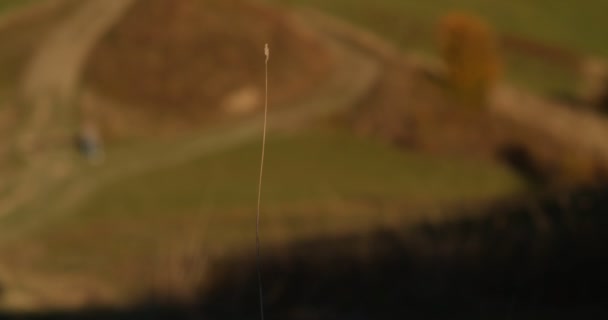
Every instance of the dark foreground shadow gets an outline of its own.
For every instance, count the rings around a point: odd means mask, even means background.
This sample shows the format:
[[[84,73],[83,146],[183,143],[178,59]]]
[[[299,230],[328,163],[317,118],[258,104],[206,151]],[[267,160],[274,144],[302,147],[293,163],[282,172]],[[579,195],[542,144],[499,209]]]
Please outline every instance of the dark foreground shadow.
[[[463,218],[434,224],[428,223],[401,230],[380,230],[368,235],[354,235],[337,238],[315,239],[265,251],[263,267],[266,319],[387,319],[404,318],[427,319],[552,319],[603,318],[607,315],[608,291],[607,261],[608,250],[608,186],[565,192],[555,192],[533,198],[503,201],[463,213]],[[201,289],[199,303],[187,306],[175,304],[145,303],[125,310],[91,309],[78,312],[58,312],[50,314],[0,314],[2,319],[259,319],[258,291],[255,261],[252,257],[236,257],[216,262],[212,268],[212,281]]]

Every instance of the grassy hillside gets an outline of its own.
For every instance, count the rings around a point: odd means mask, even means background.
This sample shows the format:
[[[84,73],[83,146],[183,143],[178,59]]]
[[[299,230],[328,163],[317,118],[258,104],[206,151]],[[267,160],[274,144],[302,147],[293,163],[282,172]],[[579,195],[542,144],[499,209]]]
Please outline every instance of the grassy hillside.
[[[159,247],[168,247],[185,239],[194,239],[212,253],[252,246],[260,145],[256,142],[207,158],[195,159],[181,165],[165,168],[147,174],[127,178],[106,186],[89,198],[83,205],[64,213],[64,217],[44,225],[38,232],[22,242],[18,252],[4,251],[4,256],[27,256],[30,248],[36,248],[36,258],[27,265],[46,271],[84,273],[121,282],[137,281],[128,272],[142,268],[157,254]],[[408,153],[369,141],[364,141],[339,133],[316,133],[273,137],[268,144],[266,171],[263,199],[263,235],[267,245],[319,234],[335,234],[348,231],[365,230],[400,221],[421,218],[404,216],[403,209],[445,205],[456,201],[485,199],[523,190],[525,184],[500,165],[468,159],[456,158],[448,159],[413,153]]]
[[[352,21],[375,31],[400,44],[407,45],[411,28],[417,26],[425,28],[433,25],[439,16],[451,10],[464,10],[476,13],[488,19],[501,32],[515,33],[543,40],[591,54],[608,56],[608,44],[605,40],[605,31],[608,27],[608,23],[603,14],[608,11],[608,2],[600,0],[581,0],[574,7],[571,2],[564,0],[553,1],[547,0],[528,1],[524,0],[505,1],[471,0],[451,1],[453,0],[417,1],[383,0],[376,2],[361,0],[272,0],[272,2],[314,6]]]
[[[260,150],[259,140],[203,157],[185,158],[182,164],[159,168],[151,166],[141,174],[132,175],[128,171],[140,164],[145,167],[147,157],[161,157],[175,149],[163,148],[163,141],[133,142],[133,146],[108,146],[108,159],[102,167],[89,167],[84,161],[65,164],[74,174],[42,191],[1,221],[0,230],[9,230],[18,236],[19,246],[12,242],[0,243],[0,259],[24,272],[82,275],[86,278],[103,279],[104,283],[130,286],[135,285],[143,274],[163,271],[154,270],[159,248],[183,247],[187,241],[193,241],[211,253],[240,250],[254,244],[255,206]],[[489,199],[525,190],[526,186],[513,172],[491,161],[461,157],[450,157],[408,152],[340,132],[313,131],[308,133],[272,134],[268,147],[263,199],[263,235],[266,246],[311,236],[365,230],[405,220],[428,219],[424,214],[444,206]],[[330,10],[336,10],[400,43],[399,34],[392,34],[390,23],[404,23],[405,19],[386,19],[399,7],[406,8],[401,2],[385,0],[387,5],[381,10],[361,1],[311,2]],[[175,141],[165,144],[170,146],[188,145],[188,141]],[[4,1],[1,5],[18,4],[26,1]],[[433,18],[428,14],[425,21],[429,26]],[[418,48],[425,49],[425,43],[419,42]],[[418,212],[417,216],[408,216],[409,212]],[[45,182],[37,176],[36,184]],[[111,177],[104,181],[104,172]],[[66,159],[74,156],[66,152]],[[30,223],[38,227],[30,230]],[[10,58],[22,56],[14,53]],[[429,210],[407,210],[424,208]]]
[[[35,1],[40,1],[38,0],[4,0],[0,1],[0,15],[4,14],[5,13],[10,9],[11,9],[20,5],[24,5]]]
[[[442,0],[432,1],[412,1],[384,0],[372,2],[361,0],[334,0],[330,1],[318,0],[271,0],[271,2],[294,5],[304,5],[318,8],[371,30],[405,49],[435,54],[435,38],[434,29],[437,19],[443,14],[453,10],[462,10],[475,13],[485,18],[501,33],[528,37],[534,41],[539,40],[555,46],[567,48],[579,53],[608,57],[608,44],[605,40],[605,32],[608,28],[608,23],[603,17],[603,13],[608,11],[608,2],[597,0],[583,0],[574,7],[572,3],[564,0],[556,1],[541,0],[537,1],[514,0],[510,1],[465,0],[461,1]],[[507,78],[516,83],[540,92],[552,94],[558,93],[574,94],[577,88],[577,75],[570,70],[561,67],[540,57],[533,57],[515,52],[509,52],[506,58],[508,63]]]
[[[441,201],[499,194],[517,184],[508,171],[497,166],[470,159],[446,159],[412,153],[408,153],[369,141],[361,141],[346,134],[332,134],[311,133],[275,138],[269,142],[266,183],[267,201],[276,204],[300,202],[324,201],[365,195],[390,198],[408,198],[417,202],[426,201]],[[201,196],[211,199],[210,203],[215,207],[251,205],[255,199],[255,193],[251,192],[257,184],[259,144],[253,143],[214,157],[191,161],[187,164],[160,170],[150,174],[129,179],[105,190],[95,199],[96,205],[91,208],[98,212],[104,210],[102,203],[114,203],[121,198],[152,199],[156,202],[168,204],[165,210],[178,208],[190,202],[201,203]],[[131,211],[143,211],[137,205]],[[138,205],[146,205],[143,200]]]

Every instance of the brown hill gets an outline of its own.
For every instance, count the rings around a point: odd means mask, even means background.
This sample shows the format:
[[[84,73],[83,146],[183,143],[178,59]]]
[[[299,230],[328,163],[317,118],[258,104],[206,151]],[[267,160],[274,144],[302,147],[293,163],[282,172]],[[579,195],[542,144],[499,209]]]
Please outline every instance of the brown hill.
[[[131,107],[138,106],[146,112],[152,108],[166,116],[178,119],[199,120],[216,116],[220,110],[239,112],[253,111],[261,105],[264,81],[264,43],[269,43],[271,48],[271,70],[270,87],[273,105],[278,105],[296,98],[308,90],[327,73],[331,64],[331,55],[321,40],[285,12],[254,2],[242,0],[139,0],[123,18],[97,46],[91,57],[85,75],[88,84],[97,92]]]

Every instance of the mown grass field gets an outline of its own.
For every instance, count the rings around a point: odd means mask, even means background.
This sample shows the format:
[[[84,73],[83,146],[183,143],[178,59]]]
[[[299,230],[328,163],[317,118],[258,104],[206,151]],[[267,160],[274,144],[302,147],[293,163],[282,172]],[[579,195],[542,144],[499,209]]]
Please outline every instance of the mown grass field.
[[[603,13],[608,11],[608,2],[597,0],[584,0],[574,4],[565,0],[555,1],[542,0],[536,1],[515,0],[511,1],[464,0],[460,1],[443,0],[433,1],[411,1],[385,0],[372,2],[361,0],[334,0],[330,1],[318,0],[271,0],[271,2],[292,5],[298,5],[314,7],[352,22],[376,33],[406,50],[435,55],[434,32],[436,21],[444,14],[454,10],[465,11],[477,14],[486,19],[502,34],[515,34],[573,50],[584,55],[592,55],[608,57],[608,44],[605,40],[605,32],[608,28],[608,23],[603,17]],[[507,64],[507,79],[521,85],[543,93],[555,94],[560,93],[574,94],[577,89],[577,75],[571,71],[562,69],[544,59],[523,54],[508,52],[506,56]]]

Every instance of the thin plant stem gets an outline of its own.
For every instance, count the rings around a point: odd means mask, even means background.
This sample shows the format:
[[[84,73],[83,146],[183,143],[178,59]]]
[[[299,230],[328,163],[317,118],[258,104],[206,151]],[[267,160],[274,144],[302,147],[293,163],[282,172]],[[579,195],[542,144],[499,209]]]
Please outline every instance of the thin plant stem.
[[[268,96],[268,62],[270,54],[268,44],[265,44],[264,52],[266,57],[265,62],[265,90],[264,113],[262,148],[259,175],[256,222],[256,260],[259,292],[260,306],[261,320],[264,320],[264,312],[262,279],[261,274],[260,241],[259,233],[260,219],[261,197],[262,183],[264,162],[266,138],[267,124]]]

